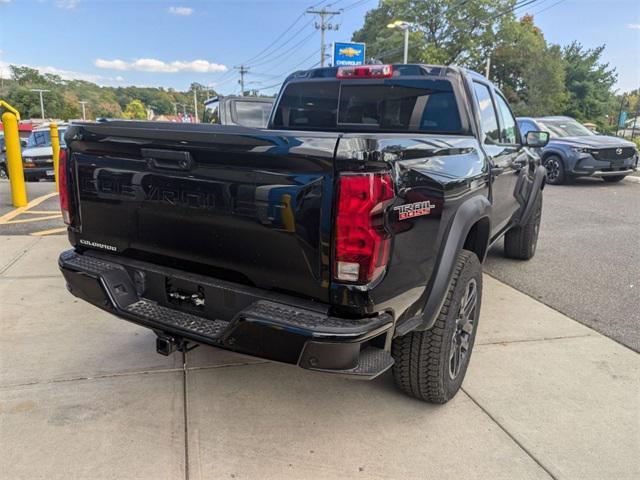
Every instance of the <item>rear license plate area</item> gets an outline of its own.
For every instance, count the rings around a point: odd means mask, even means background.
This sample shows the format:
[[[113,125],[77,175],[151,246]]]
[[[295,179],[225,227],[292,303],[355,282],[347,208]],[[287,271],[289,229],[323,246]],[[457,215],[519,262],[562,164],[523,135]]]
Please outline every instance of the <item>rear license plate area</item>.
[[[178,309],[193,312],[200,312],[204,311],[206,304],[205,290],[203,286],[177,278],[173,278],[165,277],[165,293],[167,302]]]

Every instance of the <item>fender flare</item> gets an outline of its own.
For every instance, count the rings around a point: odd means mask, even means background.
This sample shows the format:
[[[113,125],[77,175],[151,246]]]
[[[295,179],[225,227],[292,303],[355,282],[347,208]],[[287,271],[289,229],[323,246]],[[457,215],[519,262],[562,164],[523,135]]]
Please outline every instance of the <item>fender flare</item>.
[[[523,211],[519,221],[521,225],[526,223],[533,212],[534,207],[538,198],[541,193],[546,181],[546,169],[542,166],[538,166],[534,173],[534,178],[531,187],[529,197]]]
[[[422,323],[414,329],[419,331],[428,330],[433,326],[445,300],[458,254],[463,247],[468,234],[474,224],[484,218],[491,218],[490,214],[492,206],[487,197],[478,195],[465,201],[457,210],[446,235],[442,242],[443,247],[435,268],[431,283],[425,292],[424,308],[422,312]],[[487,249],[489,243],[487,240]]]

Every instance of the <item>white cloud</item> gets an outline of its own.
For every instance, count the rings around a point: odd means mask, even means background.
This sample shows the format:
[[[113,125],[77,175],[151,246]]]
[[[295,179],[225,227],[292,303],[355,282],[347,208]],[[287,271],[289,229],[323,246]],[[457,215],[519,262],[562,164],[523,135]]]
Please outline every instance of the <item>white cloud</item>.
[[[192,14],[194,10],[192,8],[188,7],[177,7],[173,6],[168,8],[168,12],[175,15],[186,16],[188,16]]]
[[[123,71],[128,69],[127,63],[121,60],[110,60],[96,59],[94,63],[96,67],[104,69],[121,70]]]
[[[171,73],[184,72],[209,73],[225,72],[229,68],[222,64],[212,63],[206,60],[199,59],[191,61],[180,61],[166,62],[161,60],[150,58],[142,58],[129,63],[119,59],[107,60],[99,58],[95,60],[94,65],[99,68],[123,71],[130,70],[149,72]]]
[[[122,76],[110,77],[82,72],[62,69],[51,66],[41,66],[21,64],[17,66],[33,68],[39,70],[40,73],[47,73],[57,75],[66,80],[83,80],[100,84],[111,84],[124,82],[125,80]],[[11,76],[10,63],[8,62],[0,61],[0,76],[4,78],[10,78]]]
[[[634,29],[639,29],[640,31],[640,23],[632,23],[630,24],[626,24],[627,28]]]
[[[10,3],[11,0],[0,0],[0,4],[6,4]]]
[[[74,10],[76,9],[78,5],[80,0],[56,0],[55,4],[58,8],[68,10]]]

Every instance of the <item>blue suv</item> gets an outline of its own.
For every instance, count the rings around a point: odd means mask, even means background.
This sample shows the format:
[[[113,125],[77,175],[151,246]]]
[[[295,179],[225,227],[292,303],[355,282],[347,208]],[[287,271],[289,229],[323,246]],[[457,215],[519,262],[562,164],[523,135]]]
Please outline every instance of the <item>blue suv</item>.
[[[522,136],[531,131],[545,131],[550,133],[550,140],[547,146],[541,149],[539,153],[543,164],[547,170],[547,183],[554,184],[561,184],[573,178],[583,176],[599,177],[608,182],[618,182],[638,168],[638,151],[634,143],[618,137],[599,135],[591,131],[572,118],[561,116],[548,116],[550,117],[532,118],[524,117],[516,119]]]

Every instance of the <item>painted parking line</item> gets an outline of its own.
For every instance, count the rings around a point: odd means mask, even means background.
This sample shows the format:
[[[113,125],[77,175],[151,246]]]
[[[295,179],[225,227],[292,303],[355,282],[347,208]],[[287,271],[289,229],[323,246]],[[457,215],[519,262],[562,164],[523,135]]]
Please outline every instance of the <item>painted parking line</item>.
[[[50,220],[54,219],[61,218],[61,214],[58,214],[54,215],[40,216],[23,219],[13,220],[9,222],[5,222],[4,224],[8,224],[9,225],[27,223],[36,222],[46,220]]]
[[[35,232],[30,233],[31,236],[43,236],[66,232],[67,228],[68,227],[58,227],[60,228],[55,228],[41,231]]]
[[[12,222],[12,219],[25,212],[39,205],[48,199],[59,194],[57,192],[53,192],[48,194],[41,196],[33,200],[23,207],[19,207],[1,216],[0,217],[0,225],[10,223],[17,223],[16,221]]]
[[[23,214],[44,215],[60,215],[60,211],[56,210],[52,211],[36,210],[30,210],[22,212]]]

